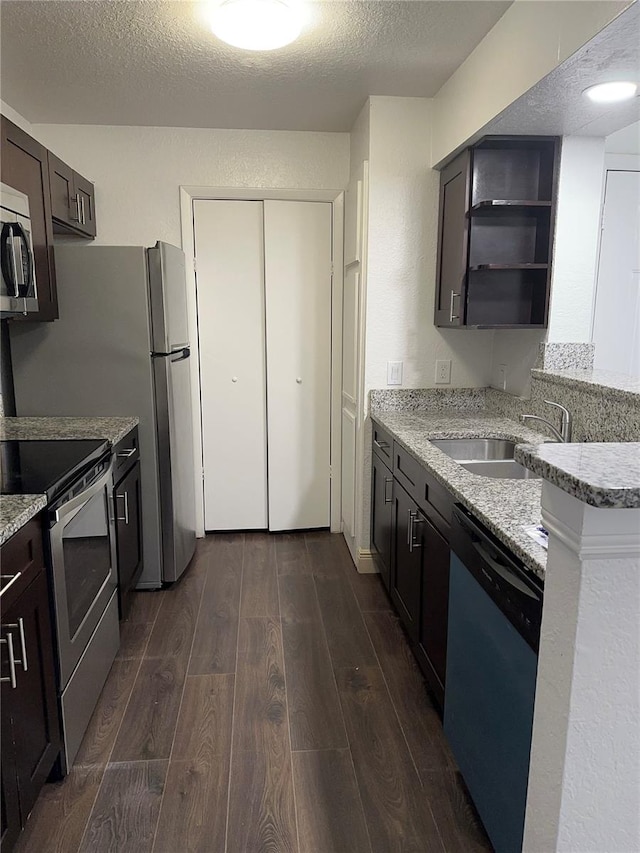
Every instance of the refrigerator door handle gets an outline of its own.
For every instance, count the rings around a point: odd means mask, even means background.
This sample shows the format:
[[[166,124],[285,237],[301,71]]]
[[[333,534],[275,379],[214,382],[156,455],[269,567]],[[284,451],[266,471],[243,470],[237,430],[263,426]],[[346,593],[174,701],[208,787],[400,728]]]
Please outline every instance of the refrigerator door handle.
[[[171,353],[171,362],[175,362],[187,359],[190,357],[190,346],[186,346],[178,350],[176,350]]]
[[[169,358],[173,361],[179,361],[190,357],[190,344],[167,352],[161,351],[152,351],[150,354],[152,358]],[[181,356],[178,358],[174,358],[174,356]]]

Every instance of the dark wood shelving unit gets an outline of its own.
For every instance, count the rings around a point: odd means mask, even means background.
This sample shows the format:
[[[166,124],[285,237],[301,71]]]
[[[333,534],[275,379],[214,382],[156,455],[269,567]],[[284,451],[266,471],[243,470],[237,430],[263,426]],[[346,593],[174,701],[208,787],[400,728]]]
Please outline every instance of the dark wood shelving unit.
[[[453,160],[441,173],[437,284],[435,323],[441,327],[483,328],[543,328],[547,326],[554,226],[559,138],[554,137],[486,137]]]

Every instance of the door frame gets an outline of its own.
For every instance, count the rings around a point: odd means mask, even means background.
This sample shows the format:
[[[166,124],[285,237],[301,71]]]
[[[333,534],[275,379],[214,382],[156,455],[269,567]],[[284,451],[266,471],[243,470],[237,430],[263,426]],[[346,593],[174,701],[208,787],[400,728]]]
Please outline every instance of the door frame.
[[[327,202],[332,204],[332,251],[333,255],[331,341],[331,422],[330,453],[330,531],[341,532],[341,468],[342,328],[344,213],[344,190],[252,188],[193,186],[180,186],[180,207],[182,247],[186,257],[187,303],[189,336],[192,342],[198,341],[198,323],[196,291],[193,200],[241,200],[256,201],[279,200],[318,202]],[[204,537],[204,500],[202,484],[204,478],[199,347],[192,346],[191,370],[194,458],[196,510],[196,536]]]

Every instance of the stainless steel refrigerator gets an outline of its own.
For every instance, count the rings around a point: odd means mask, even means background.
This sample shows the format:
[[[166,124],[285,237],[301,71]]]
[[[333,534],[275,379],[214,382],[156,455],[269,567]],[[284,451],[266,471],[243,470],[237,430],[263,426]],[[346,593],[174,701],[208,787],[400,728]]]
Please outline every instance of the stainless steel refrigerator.
[[[185,261],[182,250],[159,241],[154,248],[63,245],[54,247],[60,319],[50,324],[15,324],[10,333],[17,415],[138,416],[140,439],[144,566],[137,588],[156,588],[179,577],[186,568],[195,549],[195,491],[189,343],[186,298]]]

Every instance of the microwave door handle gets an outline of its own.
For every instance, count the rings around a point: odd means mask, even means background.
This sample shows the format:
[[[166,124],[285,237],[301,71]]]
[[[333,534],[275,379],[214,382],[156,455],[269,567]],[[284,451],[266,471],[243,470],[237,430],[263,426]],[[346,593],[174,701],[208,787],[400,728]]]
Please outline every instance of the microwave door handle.
[[[16,276],[18,295],[24,297],[28,297],[32,295],[33,275],[33,261],[30,244],[28,239],[27,234],[21,224],[16,223],[14,227],[15,231],[13,240],[14,242],[14,258],[17,250],[20,261],[19,269],[16,269]],[[25,266],[26,268],[26,277],[25,274]]]
[[[17,272],[17,263],[15,253],[13,223],[5,223],[2,228],[2,232],[0,240],[1,262],[2,273],[5,280],[11,287],[13,292],[8,295],[18,298],[19,294]]]

